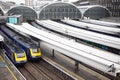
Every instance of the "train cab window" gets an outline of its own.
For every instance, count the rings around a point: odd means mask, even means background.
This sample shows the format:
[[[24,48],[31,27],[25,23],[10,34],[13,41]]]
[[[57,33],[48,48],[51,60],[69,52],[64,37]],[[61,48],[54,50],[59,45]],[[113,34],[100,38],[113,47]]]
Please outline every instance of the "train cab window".
[[[38,51],[38,49],[32,49],[33,53],[37,53]]]

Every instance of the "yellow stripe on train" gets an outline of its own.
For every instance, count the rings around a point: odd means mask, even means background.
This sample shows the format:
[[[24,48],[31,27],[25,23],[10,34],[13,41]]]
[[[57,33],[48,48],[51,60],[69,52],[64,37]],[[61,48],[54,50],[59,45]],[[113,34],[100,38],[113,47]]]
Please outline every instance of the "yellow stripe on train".
[[[18,54],[14,53],[16,63],[17,62],[27,61],[27,56],[25,52],[24,51],[24,56],[22,57],[17,57],[17,55]]]

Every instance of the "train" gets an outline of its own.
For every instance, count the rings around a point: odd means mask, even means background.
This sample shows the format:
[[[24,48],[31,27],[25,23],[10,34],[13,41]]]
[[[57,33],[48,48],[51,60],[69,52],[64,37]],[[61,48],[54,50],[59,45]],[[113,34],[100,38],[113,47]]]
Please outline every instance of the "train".
[[[21,36],[18,34],[12,31],[5,26],[2,26],[1,29],[4,34],[5,34],[13,41],[17,44],[23,49],[24,49],[25,53],[26,52],[28,59],[29,60],[37,60],[41,58],[41,51],[39,47],[33,40],[23,36]]]
[[[19,65],[23,65],[27,63],[27,56],[25,51],[20,47],[18,47],[20,46],[16,44],[5,35],[4,33],[0,32],[0,35],[1,33],[4,37],[3,48],[4,49],[6,54],[10,59],[13,63],[14,65],[18,66]]]

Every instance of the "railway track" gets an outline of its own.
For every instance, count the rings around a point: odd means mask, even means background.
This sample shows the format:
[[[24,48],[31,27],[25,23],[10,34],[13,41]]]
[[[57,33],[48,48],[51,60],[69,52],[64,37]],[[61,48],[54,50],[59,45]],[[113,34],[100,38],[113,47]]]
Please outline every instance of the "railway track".
[[[42,58],[42,60],[34,62],[28,62],[27,64],[22,67],[18,67],[19,70],[24,76],[27,80],[76,80],[68,76],[56,68],[49,64],[44,60]]]

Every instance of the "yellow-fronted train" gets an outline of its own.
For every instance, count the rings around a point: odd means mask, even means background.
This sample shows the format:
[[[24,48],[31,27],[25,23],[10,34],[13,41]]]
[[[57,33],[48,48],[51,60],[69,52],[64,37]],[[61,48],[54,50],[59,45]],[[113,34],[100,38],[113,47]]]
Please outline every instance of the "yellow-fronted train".
[[[39,60],[41,57],[41,51],[39,47],[33,40],[26,37],[20,35],[11,30],[4,26],[1,26],[1,31],[13,41],[21,47],[26,53],[29,60]]]
[[[0,33],[4,38],[3,47],[5,51],[6,54],[10,59],[16,66],[23,65],[27,62],[27,56],[25,51],[20,47],[18,47],[20,46],[16,44],[5,35],[4,33],[0,32]]]

